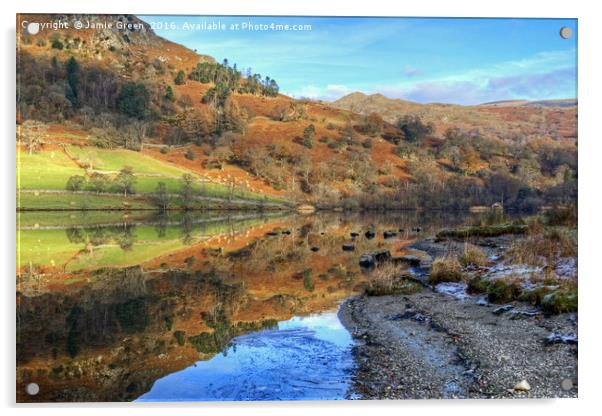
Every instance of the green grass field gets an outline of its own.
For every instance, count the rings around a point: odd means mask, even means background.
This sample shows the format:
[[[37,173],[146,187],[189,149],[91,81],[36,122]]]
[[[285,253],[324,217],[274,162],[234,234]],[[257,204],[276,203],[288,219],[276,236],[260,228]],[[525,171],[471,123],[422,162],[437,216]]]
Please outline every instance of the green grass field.
[[[17,150],[17,187],[20,189],[37,189],[64,190],[69,177],[73,175],[85,175],[84,170],[80,168],[75,164],[61,151],[43,151],[30,155],[25,151]]]
[[[88,147],[68,146],[67,151],[81,162],[93,164],[94,169],[100,170],[117,172],[124,167],[128,166],[132,168],[134,172],[141,174],[147,174],[178,178],[186,173],[190,173],[188,170],[179,168],[145,155],[141,153],[124,149],[102,149],[94,147]]]
[[[66,183],[72,175],[86,176],[85,170],[72,160],[61,150],[44,150],[31,155],[24,151],[18,150],[18,160],[17,183],[18,189],[34,190],[65,191],[61,194],[21,193],[18,198],[18,208],[27,209],[154,209],[147,195],[156,191],[159,182],[165,183],[168,193],[178,193],[181,188],[181,175],[188,173],[197,179],[193,186],[197,195],[226,199],[230,196],[230,190],[228,186],[219,183],[203,182],[199,176],[185,169],[176,167],[137,152],[121,149],[110,150],[91,147],[68,146],[68,151],[70,155],[86,163],[92,163],[95,170],[105,171],[109,178],[113,179],[117,172],[126,166],[132,167],[136,179],[134,190],[136,194],[125,199],[114,195],[92,194],[85,195],[66,192]],[[234,199],[273,202],[285,202],[240,188],[235,188],[233,194]],[[111,193],[119,192],[115,186],[110,185],[106,192]],[[201,207],[212,208],[210,203],[198,203]],[[93,191],[89,184],[82,190]],[[173,207],[180,207],[176,200]]]

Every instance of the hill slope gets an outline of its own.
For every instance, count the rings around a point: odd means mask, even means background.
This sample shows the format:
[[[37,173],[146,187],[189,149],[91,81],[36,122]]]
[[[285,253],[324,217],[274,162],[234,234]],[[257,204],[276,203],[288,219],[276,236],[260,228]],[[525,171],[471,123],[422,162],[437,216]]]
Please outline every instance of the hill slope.
[[[243,74],[230,62],[217,63],[214,59],[157,36],[148,25],[134,16],[84,16],[97,25],[118,21],[127,27],[96,30],[49,30],[34,36],[18,32],[18,78],[17,117],[20,151],[29,156],[22,158],[21,172],[27,175],[39,168],[48,170],[21,181],[21,186],[32,189],[69,192],[66,182],[73,176],[83,176],[87,192],[91,192],[95,172],[108,175],[107,189],[115,191],[118,172],[129,165],[137,179],[134,192],[147,207],[160,182],[165,183],[167,193],[181,192],[183,183],[178,174],[191,174],[193,194],[209,196],[207,184],[214,184],[217,193],[232,195],[233,188],[242,199],[307,202],[326,207],[375,208],[458,207],[493,203],[503,194],[507,205],[532,205],[565,198],[576,178],[576,108],[504,105],[466,107],[440,104],[425,105],[373,95],[352,94],[332,104],[295,99],[279,94],[276,80],[257,74]],[[83,16],[20,15],[17,20],[53,21],[58,19],[74,22]],[[46,156],[61,149],[71,160],[71,165]],[[110,195],[90,195],[96,207],[103,207]],[[395,125],[400,116],[412,116],[411,125]],[[55,170],[60,173],[51,184],[45,181]]]
[[[546,135],[558,139],[574,140],[577,136],[576,125],[577,103],[574,99],[558,100],[528,101],[501,101],[483,104],[478,106],[466,106],[446,104],[423,104],[397,99],[391,99],[379,94],[366,95],[358,92],[354,92],[341,98],[333,103],[334,107],[364,114],[375,112],[383,115],[384,119],[394,124],[400,116],[410,113],[419,115],[426,121],[435,123],[438,133],[442,134],[449,127],[459,127],[467,129],[478,129],[484,134],[502,139],[512,139],[518,133],[524,136]]]

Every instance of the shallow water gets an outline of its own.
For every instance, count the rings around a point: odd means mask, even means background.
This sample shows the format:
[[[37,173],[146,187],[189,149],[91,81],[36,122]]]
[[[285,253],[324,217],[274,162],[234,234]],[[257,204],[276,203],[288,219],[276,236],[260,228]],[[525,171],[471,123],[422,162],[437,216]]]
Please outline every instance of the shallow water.
[[[157,380],[149,392],[140,397],[137,401],[220,401],[224,400],[245,401],[272,400],[323,400],[344,399],[348,390],[353,363],[351,355],[352,338],[339,321],[336,312],[326,312],[321,314],[293,318],[279,323],[277,328],[265,330],[236,337],[224,352],[207,361],[199,361],[190,367]]]

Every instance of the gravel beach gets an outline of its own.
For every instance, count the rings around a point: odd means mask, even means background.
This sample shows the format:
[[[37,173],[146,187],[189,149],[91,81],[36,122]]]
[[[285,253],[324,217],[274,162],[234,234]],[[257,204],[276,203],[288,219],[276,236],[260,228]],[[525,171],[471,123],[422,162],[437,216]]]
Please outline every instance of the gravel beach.
[[[364,399],[482,398],[530,397],[534,398],[577,397],[577,344],[571,337],[561,337],[568,334],[577,335],[576,314],[564,314],[551,317],[522,315],[520,308],[501,313],[498,305],[483,305],[469,299],[459,300],[451,296],[426,289],[411,295],[372,297],[363,295],[349,300],[342,305],[338,316],[357,341],[353,352],[356,362],[352,395]]]

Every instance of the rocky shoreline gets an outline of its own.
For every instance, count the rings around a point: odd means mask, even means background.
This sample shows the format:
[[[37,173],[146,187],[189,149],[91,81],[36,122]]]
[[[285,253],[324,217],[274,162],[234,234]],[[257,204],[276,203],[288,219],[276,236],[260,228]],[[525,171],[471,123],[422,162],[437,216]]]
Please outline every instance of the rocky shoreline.
[[[380,296],[361,295],[347,300],[340,308],[339,318],[355,339],[353,354],[356,363],[350,397],[365,399],[489,398],[536,398],[577,397],[577,313],[547,315],[525,303],[516,301],[502,305],[489,303],[481,296],[470,296],[463,291],[461,296],[449,291],[426,287],[415,293]],[[432,257],[458,248],[454,242],[439,243],[430,239],[416,243],[413,247]],[[494,257],[504,248],[506,237],[493,241],[487,253]],[[416,269],[415,274],[419,280],[427,272]]]

